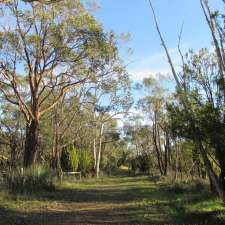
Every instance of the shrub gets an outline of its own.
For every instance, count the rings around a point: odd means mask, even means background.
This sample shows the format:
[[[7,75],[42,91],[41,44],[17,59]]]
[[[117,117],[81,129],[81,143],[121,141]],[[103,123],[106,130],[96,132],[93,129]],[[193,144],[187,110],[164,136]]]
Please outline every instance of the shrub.
[[[61,161],[61,167],[63,171],[68,172],[73,172],[77,171],[79,160],[78,152],[77,151],[74,145],[71,146],[63,150],[62,153],[60,161]]]
[[[108,159],[107,155],[103,154],[102,154],[100,162],[100,167],[102,170],[106,170],[106,168],[108,163]]]
[[[113,170],[116,170],[114,169],[118,168],[117,163],[117,159],[113,156],[115,155],[102,155],[100,163],[100,168],[105,172],[108,174],[111,174]]]
[[[106,172],[109,174],[113,173],[111,172],[114,171],[118,168],[117,162],[118,164],[118,160],[116,156],[112,155],[110,157],[109,155],[108,162],[106,168]]]
[[[133,173],[137,173],[136,172],[138,168],[138,166],[136,158],[135,158],[133,159],[132,159],[130,163],[131,165],[131,169]]]
[[[144,154],[142,155],[137,156],[136,161],[137,159],[137,164],[138,168],[140,171],[141,172],[145,173],[149,173],[151,168],[152,168],[152,160],[150,156],[151,155]]]
[[[93,163],[94,161],[93,156],[90,151],[86,149],[83,149],[79,151],[79,163],[78,167],[80,172],[85,176],[90,173],[93,169]]]
[[[10,190],[17,193],[21,193],[28,192],[28,193],[37,192],[44,190],[50,191],[50,190],[54,189],[54,186],[52,180],[51,172],[49,168],[41,166],[35,166],[24,170],[22,174],[22,172],[15,171],[7,175],[7,183],[9,187]]]
[[[181,183],[175,183],[171,185],[168,190],[169,192],[177,194],[183,194],[187,191],[185,185]]]
[[[130,163],[131,163],[131,169],[135,174],[138,171],[142,173],[149,173],[152,167],[152,159],[150,155],[142,154],[144,155],[139,155],[132,159]]]

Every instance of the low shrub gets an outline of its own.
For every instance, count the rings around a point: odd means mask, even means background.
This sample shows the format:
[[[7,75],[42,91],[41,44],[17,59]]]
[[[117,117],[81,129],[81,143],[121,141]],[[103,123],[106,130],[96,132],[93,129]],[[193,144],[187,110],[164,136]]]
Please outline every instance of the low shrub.
[[[168,191],[172,192],[170,193],[179,194],[183,194],[187,191],[186,188],[185,184],[181,183],[175,183],[170,186]]]
[[[132,159],[131,162],[131,169],[134,173],[138,172],[140,173],[144,173],[148,174],[151,170],[153,166],[152,159],[150,155],[142,154],[144,155],[139,155]]]
[[[44,190],[50,191],[54,189],[54,186],[52,180],[51,172],[49,168],[41,166],[34,166],[36,167],[31,167],[27,169],[26,169],[22,172],[15,171],[7,175],[7,184],[9,188],[12,192],[20,193],[24,193],[24,192],[28,193],[37,192]]]

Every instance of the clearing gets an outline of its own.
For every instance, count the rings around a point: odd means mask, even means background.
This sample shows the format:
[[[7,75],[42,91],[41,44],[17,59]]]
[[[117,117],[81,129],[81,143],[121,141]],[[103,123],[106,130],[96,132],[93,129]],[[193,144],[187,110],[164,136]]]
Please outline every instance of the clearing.
[[[51,192],[43,192],[35,195],[27,196],[21,196],[9,194],[5,190],[0,191],[0,225],[51,225],[102,224],[108,225],[113,224],[152,224],[156,225],[171,224],[205,224],[210,225],[221,224],[225,225],[225,206],[219,201],[211,196],[205,186],[198,184],[190,186],[183,185],[171,186],[167,182],[155,177],[150,178],[146,176],[139,177],[118,177],[104,178],[97,180],[90,180],[73,183],[65,183],[58,185],[55,191]]]

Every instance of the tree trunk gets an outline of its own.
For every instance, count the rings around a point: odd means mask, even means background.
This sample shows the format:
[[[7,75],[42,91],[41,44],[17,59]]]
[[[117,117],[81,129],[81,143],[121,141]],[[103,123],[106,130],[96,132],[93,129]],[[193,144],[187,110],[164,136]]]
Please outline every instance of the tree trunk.
[[[56,118],[56,114],[54,118],[52,121],[53,131],[53,135],[52,140],[53,138],[52,145],[52,160],[51,165],[52,169],[56,172],[60,169],[60,162],[59,145],[59,138],[58,127]]]
[[[203,158],[204,163],[207,171],[207,173],[209,177],[211,188],[212,189],[214,190],[214,188],[216,192],[222,201],[225,202],[225,192],[222,185],[219,180],[212,167],[210,160],[209,160],[204,148],[203,147],[201,143],[199,146],[201,154]]]
[[[225,196],[225,158],[224,149],[219,148],[221,149],[217,150],[216,151],[217,159],[218,159],[220,167],[220,174],[219,179],[222,186],[222,188]]]
[[[96,161],[95,174],[97,178],[99,177],[100,165],[101,156],[102,146],[102,140],[103,132],[104,124],[101,124],[100,133],[99,142],[99,146],[98,151],[96,157]]]
[[[16,159],[17,149],[17,145],[16,140],[11,140],[10,147],[10,157],[11,155],[10,160],[10,165],[11,169],[15,168],[16,166]]]
[[[100,165],[100,155],[101,157],[100,148],[97,155],[97,160],[95,170],[95,174],[97,178],[99,177]]]
[[[154,112],[153,130],[153,134],[152,132],[154,144],[157,157],[158,164],[160,173],[162,175],[164,175],[164,169],[162,159],[162,155],[160,149],[160,141],[158,145],[158,139],[159,141],[157,134],[158,134],[157,130],[156,117],[156,113]]]
[[[26,137],[25,144],[24,161],[24,167],[28,167],[34,165],[36,162],[37,155],[39,144],[39,124],[37,120],[33,120],[29,123],[31,124],[27,124],[26,129]]]
[[[170,154],[169,156],[170,148],[170,143],[169,136],[167,132],[165,132],[165,140],[164,147],[165,151],[164,155],[165,153],[164,158],[164,175],[166,176],[168,172],[168,167],[170,164]]]
[[[94,163],[94,168],[96,168],[97,161],[96,150],[96,139],[94,136],[93,145],[93,149]]]
[[[213,143],[215,150],[215,155],[219,165],[220,169],[220,171],[219,180],[222,186],[224,192],[225,194],[225,156],[224,152],[225,144],[223,139],[223,135],[218,135],[223,132],[223,127],[219,127],[221,128],[217,130],[215,128],[214,136],[212,137],[213,139]]]

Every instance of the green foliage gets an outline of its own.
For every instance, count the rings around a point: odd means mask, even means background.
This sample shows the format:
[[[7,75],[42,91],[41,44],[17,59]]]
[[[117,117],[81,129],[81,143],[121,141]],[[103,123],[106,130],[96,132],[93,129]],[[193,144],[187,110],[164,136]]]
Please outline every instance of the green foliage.
[[[105,168],[106,172],[109,174],[111,174],[112,171],[118,168],[118,156],[115,154],[111,154],[108,158],[106,167]]]
[[[140,154],[137,158],[138,163],[138,167],[140,171],[141,172],[145,173],[149,173],[152,166],[152,160],[150,156],[151,155],[143,154],[141,156]]]
[[[112,174],[112,172],[113,172],[121,166],[127,165],[128,157],[130,153],[130,152],[127,151],[127,143],[123,140],[119,140],[121,141],[118,141],[110,143],[106,146],[105,145],[104,153],[101,158],[100,167],[108,174]],[[110,135],[112,136],[112,134]],[[110,138],[112,139],[112,137]]]
[[[77,151],[74,145],[70,145],[72,146],[66,148],[62,151],[61,160],[60,158],[61,163],[61,167],[63,171],[69,172],[73,172],[77,171],[79,162],[79,156]]]
[[[136,172],[138,168],[138,164],[136,158],[133,158],[130,163],[131,165],[131,169],[133,173],[137,173]]]
[[[111,154],[103,154],[101,158],[100,167],[102,170],[108,174],[112,174],[110,173],[117,168],[118,168],[117,161],[118,163],[118,158],[115,154],[114,155],[112,151]]]
[[[128,166],[130,162],[130,158],[131,158],[133,153],[132,152],[132,151],[125,149],[127,150],[123,150],[121,153],[121,155],[119,159],[118,158],[117,166],[119,167],[123,165]]]
[[[142,154],[137,156],[131,160],[131,169],[135,174],[138,170],[138,172],[145,173],[149,173],[151,169],[153,166],[153,164],[151,156],[148,154]]]
[[[41,190],[45,190],[49,191],[54,189],[54,186],[52,180],[51,172],[49,168],[41,166],[34,166],[36,167],[31,167],[27,169],[26,169],[22,172],[15,171],[7,175],[7,184],[10,190],[15,193],[27,193],[40,192]]]
[[[105,170],[107,166],[108,160],[108,158],[106,154],[102,154],[100,162],[100,168],[103,170]]]
[[[79,152],[79,162],[78,169],[82,174],[83,176],[87,176],[89,174],[93,171],[93,161],[94,163],[93,154],[87,149],[81,149]]]

